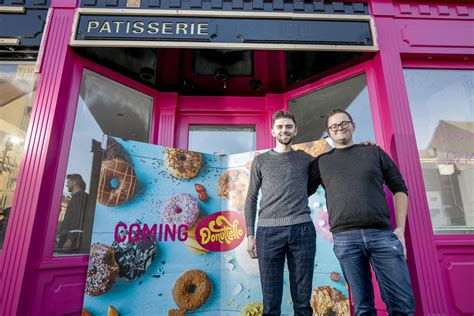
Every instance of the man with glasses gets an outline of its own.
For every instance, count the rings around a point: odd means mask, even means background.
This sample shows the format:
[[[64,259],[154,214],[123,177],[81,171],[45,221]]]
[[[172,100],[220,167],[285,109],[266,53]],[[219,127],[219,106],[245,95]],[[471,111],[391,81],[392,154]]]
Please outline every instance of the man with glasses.
[[[326,122],[329,136],[335,142],[335,148],[315,159],[311,167],[311,173],[308,189],[310,194],[314,193],[320,183],[325,190],[331,230],[334,238],[334,252],[341,265],[344,276],[350,288],[355,307],[355,315],[376,315],[370,267],[374,270],[384,302],[390,315],[408,315],[414,312],[415,306],[406,260],[406,251],[404,235],[408,201],[406,185],[397,167],[390,157],[377,146],[354,145],[352,137],[356,127],[350,114],[343,110],[334,110],[328,114]],[[394,195],[396,229],[392,231],[389,212],[383,186],[384,182]]]

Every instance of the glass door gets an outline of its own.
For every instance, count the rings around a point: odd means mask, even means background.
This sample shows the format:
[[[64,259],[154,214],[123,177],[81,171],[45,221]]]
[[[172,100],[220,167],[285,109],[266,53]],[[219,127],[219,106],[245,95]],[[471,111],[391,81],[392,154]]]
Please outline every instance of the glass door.
[[[330,150],[334,145],[327,132],[327,116],[329,112],[339,109],[350,113],[356,126],[353,138],[355,143],[368,140],[374,143],[376,137],[372,113],[375,106],[371,106],[371,94],[369,90],[368,62],[343,71],[319,81],[312,83],[285,94],[288,110],[295,115],[298,128],[298,133],[295,139],[293,147],[305,151],[313,156],[317,156]],[[318,294],[328,290],[343,301],[348,312],[350,307],[349,291],[341,270],[334,270],[329,267],[339,267],[339,263],[333,252],[333,237],[330,231],[329,218],[324,189],[320,186],[315,194],[310,197],[309,202],[312,219],[318,233],[315,272],[316,276],[313,280],[313,286],[312,303],[317,304],[318,300]],[[373,277],[373,281],[376,309],[382,312],[385,308],[380,295],[378,285]]]

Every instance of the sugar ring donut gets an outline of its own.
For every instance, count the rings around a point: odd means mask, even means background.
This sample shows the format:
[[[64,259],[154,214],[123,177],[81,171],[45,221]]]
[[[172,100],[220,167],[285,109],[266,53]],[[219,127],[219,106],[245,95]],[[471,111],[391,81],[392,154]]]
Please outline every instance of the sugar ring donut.
[[[174,195],[164,203],[161,209],[161,222],[165,224],[187,225],[188,227],[192,227],[198,216],[199,212],[199,207],[198,203],[194,197],[187,193],[180,194],[176,194]]]
[[[331,148],[329,144],[326,140],[322,139],[322,140],[292,145],[293,150],[302,150],[311,155],[314,157],[316,157],[326,152]]]
[[[239,169],[230,169],[220,176],[218,183],[218,195],[222,198],[229,201],[230,208],[234,208],[242,214],[244,210],[246,197],[249,183],[249,177],[246,172]]]
[[[200,270],[189,270],[179,277],[175,284],[172,292],[174,300],[179,308],[185,310],[192,311],[202,306],[207,300],[210,295],[212,288],[212,284],[209,278],[205,272]]]
[[[311,305],[313,310],[313,314],[318,315],[327,315],[332,314],[338,316],[350,315],[349,298],[342,293],[338,290],[332,287],[328,286],[321,286],[313,290],[311,301]]]
[[[127,162],[118,158],[110,160],[106,160],[102,162],[97,199],[101,204],[108,206],[117,206],[125,203],[134,195],[136,184],[136,175],[133,166]]]
[[[114,251],[112,247],[98,243],[94,243],[91,247],[90,251],[89,264],[87,274],[86,286],[85,293],[91,296],[98,296],[108,291],[114,283],[118,275],[119,269],[118,265],[115,260]]]
[[[177,178],[190,179],[196,177],[200,170],[202,163],[202,156],[200,153],[174,148],[166,148],[164,154],[165,165],[168,170],[173,176]]]

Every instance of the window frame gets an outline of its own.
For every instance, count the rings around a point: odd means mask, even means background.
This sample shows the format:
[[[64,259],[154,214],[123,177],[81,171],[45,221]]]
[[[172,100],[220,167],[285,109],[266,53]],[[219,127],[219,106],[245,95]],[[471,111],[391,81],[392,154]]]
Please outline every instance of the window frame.
[[[419,59],[402,59],[402,73],[404,69],[448,70],[469,70],[474,71],[474,62],[467,56],[462,59],[454,59],[454,58],[442,60],[433,60],[428,58],[423,60]],[[471,239],[474,234],[474,230],[472,233],[435,233],[434,229],[431,229],[432,236],[437,244],[447,241]],[[421,163],[419,164],[422,187],[421,187],[423,195],[422,197],[428,208],[424,211],[429,214],[429,204],[422,172]],[[416,150],[416,155],[419,162],[420,160],[418,150]],[[413,118],[411,113],[409,114],[412,119],[411,124],[413,124]],[[432,226],[431,214],[430,216],[430,222]],[[407,85],[403,77],[405,86]],[[407,94],[408,103],[410,101]]]
[[[157,139],[157,123],[159,119],[158,101],[159,97],[159,92],[114,71],[77,55],[73,66],[72,75],[71,86],[69,95],[61,144],[58,145],[59,155],[59,161],[53,191],[52,201],[51,202],[52,208],[49,213],[48,226],[45,238],[44,247],[42,253],[42,258],[49,261],[58,262],[81,266],[88,261],[88,254],[55,255],[54,250],[60,210],[60,205],[66,176],[70,150],[75,122],[78,101],[80,94],[80,88],[83,76],[84,68],[88,70],[149,96],[153,99],[149,135],[149,143],[156,143]]]

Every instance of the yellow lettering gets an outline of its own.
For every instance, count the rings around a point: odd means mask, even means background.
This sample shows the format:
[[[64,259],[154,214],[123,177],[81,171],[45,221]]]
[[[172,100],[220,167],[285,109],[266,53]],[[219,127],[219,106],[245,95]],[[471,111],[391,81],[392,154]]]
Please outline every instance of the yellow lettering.
[[[230,244],[233,240],[238,239],[243,235],[243,230],[238,228],[238,221],[234,219],[233,224],[229,222],[226,217],[222,216],[218,216],[215,221],[210,222],[208,227],[203,228],[199,231],[202,239],[202,244],[206,244],[210,242],[214,242]]]

